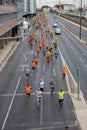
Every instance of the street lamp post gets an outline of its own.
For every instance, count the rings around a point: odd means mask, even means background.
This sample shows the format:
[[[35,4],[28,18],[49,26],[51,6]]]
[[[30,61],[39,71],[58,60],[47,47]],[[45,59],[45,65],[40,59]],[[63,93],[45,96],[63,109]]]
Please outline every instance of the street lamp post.
[[[82,17],[82,0],[81,0],[80,13],[80,28],[79,37],[81,40],[81,29]]]
[[[78,85],[77,89],[78,97],[78,101],[80,99],[80,95],[79,97],[80,93],[80,67],[77,67],[77,87]]]

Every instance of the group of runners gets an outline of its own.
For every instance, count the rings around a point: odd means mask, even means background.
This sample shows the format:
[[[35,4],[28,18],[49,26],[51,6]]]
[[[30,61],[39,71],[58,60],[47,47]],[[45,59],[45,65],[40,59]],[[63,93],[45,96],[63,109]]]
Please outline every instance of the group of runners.
[[[33,45],[35,48],[35,50],[37,54],[36,55],[33,59],[31,64],[31,68],[32,69],[27,68],[26,71],[26,76],[28,80],[31,69],[34,70],[37,66],[38,65],[39,57],[40,52],[42,52],[43,56],[47,59],[46,60],[48,64],[52,59],[53,61],[53,58],[54,56],[56,60],[58,57],[57,43],[57,39],[54,35],[54,34],[51,30],[48,24],[48,21],[47,21],[44,13],[39,13],[41,14],[37,15],[34,21],[34,31],[32,32],[27,40],[31,48],[33,49]],[[38,85],[39,85],[38,89],[36,91],[36,96],[38,104],[39,106],[40,99],[41,99],[44,88],[45,83],[44,82],[41,78],[40,81]],[[56,85],[55,81],[52,78],[51,81],[49,83],[50,89],[50,93],[53,94],[54,89]],[[28,83],[25,88],[26,97],[30,98],[30,95],[32,88]],[[58,93],[59,103],[62,102],[63,102],[64,96],[64,91],[61,89]],[[62,73],[64,79],[67,72],[67,70],[65,66],[62,67]],[[34,33],[38,30],[40,30],[41,39],[37,40],[37,33]],[[47,43],[45,39],[50,37],[51,39],[52,37],[52,43]]]

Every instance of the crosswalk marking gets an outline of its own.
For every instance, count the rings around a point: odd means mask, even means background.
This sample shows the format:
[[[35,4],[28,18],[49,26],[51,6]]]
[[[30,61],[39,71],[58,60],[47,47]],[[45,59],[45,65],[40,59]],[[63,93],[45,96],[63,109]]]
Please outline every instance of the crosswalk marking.
[[[27,129],[25,130],[51,130],[52,128],[52,130],[56,128],[65,128],[65,125],[58,125],[53,126],[51,125],[52,126],[42,127],[37,128],[33,128],[29,129],[31,128]],[[72,124],[70,125],[66,125],[67,126],[70,128],[70,127],[74,127],[78,125],[76,124]]]
[[[1,94],[0,97],[9,97],[13,96],[13,93],[10,93],[6,94]],[[16,93],[15,97],[16,96],[24,96],[26,94],[24,93]],[[51,93],[49,92],[43,92],[43,95],[49,95]],[[69,92],[68,91],[64,91],[65,94],[69,94]],[[54,94],[57,94],[56,90],[55,92],[54,90]],[[31,95],[35,95],[35,93],[31,93]]]

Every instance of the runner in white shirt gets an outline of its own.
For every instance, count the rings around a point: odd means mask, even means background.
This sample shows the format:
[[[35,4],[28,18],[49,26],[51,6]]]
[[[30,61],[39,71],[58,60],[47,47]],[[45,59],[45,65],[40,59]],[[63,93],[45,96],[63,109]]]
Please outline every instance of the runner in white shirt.
[[[29,78],[30,70],[29,68],[26,68],[26,80],[30,79]]]
[[[45,83],[41,78],[39,83],[40,87],[40,89],[43,93]]]
[[[36,90],[36,92],[37,104],[38,108],[39,108],[42,96],[43,93],[42,92],[39,88]]]

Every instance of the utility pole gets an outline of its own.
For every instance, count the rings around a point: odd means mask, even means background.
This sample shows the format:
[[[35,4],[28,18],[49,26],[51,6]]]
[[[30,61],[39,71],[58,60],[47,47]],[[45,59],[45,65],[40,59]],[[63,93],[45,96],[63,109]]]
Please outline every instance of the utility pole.
[[[74,1],[74,14],[75,12],[75,0]]]
[[[81,0],[80,11],[80,28],[79,37],[81,40],[81,30],[82,18],[82,0]]]
[[[78,101],[80,98],[80,67],[77,67],[77,86],[78,86],[77,90],[78,96]]]

